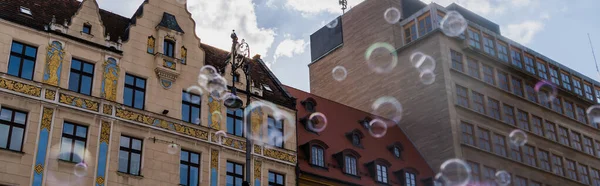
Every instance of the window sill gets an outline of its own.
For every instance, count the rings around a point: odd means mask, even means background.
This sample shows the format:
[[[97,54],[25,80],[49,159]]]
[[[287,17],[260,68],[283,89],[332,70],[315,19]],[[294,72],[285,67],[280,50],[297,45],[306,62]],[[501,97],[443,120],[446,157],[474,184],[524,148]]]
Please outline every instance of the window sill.
[[[64,164],[75,165],[79,163],[80,162],[76,162],[60,159],[60,158],[56,160],[60,163],[58,164]]]
[[[130,177],[136,179],[142,179],[145,177],[142,175],[134,175],[129,173],[125,173],[123,172],[117,171],[117,175],[125,177]]]
[[[351,174],[344,172],[343,174],[347,176],[354,177],[352,178],[359,179],[360,181],[361,177],[360,176]]]
[[[25,154],[24,152],[20,151],[16,151],[8,149],[0,148],[0,154],[4,154],[16,156],[24,156]]]
[[[309,163],[310,166],[317,169],[321,169],[324,170],[329,171],[329,168],[327,167],[322,166],[318,165],[316,165]]]
[[[390,183],[386,183],[377,181],[375,181],[378,185],[385,186],[391,186],[391,184]]]

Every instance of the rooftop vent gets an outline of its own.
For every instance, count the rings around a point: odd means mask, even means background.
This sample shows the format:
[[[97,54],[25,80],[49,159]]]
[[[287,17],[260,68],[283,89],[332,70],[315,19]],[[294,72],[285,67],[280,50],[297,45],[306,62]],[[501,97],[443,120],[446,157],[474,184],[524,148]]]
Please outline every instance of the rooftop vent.
[[[27,15],[32,16],[32,13],[30,9],[22,6],[20,8],[20,12]]]

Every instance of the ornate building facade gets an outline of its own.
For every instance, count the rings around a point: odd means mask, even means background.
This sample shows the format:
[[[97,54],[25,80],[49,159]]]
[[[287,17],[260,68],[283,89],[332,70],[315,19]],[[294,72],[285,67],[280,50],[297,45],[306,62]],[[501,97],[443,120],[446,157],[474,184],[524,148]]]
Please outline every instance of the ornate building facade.
[[[372,110],[371,103],[380,96],[392,96],[402,103],[404,113],[400,125],[431,166],[437,171],[443,162],[452,158],[462,158],[471,169],[471,181],[475,184],[494,184],[495,173],[503,169],[511,175],[511,185],[522,186],[561,185],[600,185],[600,128],[597,119],[588,116],[585,110],[600,103],[600,83],[502,35],[498,25],[456,4],[444,7],[434,3],[426,4],[417,0],[382,0],[378,1],[365,1],[354,7],[340,18],[334,31],[327,37],[329,27],[318,31],[310,37],[313,61],[310,65],[311,93],[369,112]],[[363,52],[368,50],[371,44],[378,42],[388,43],[391,47],[390,53],[397,58],[397,67],[385,74],[376,74],[370,70]],[[440,26],[444,16],[461,14],[467,27],[464,31],[456,31],[455,38]],[[402,10],[401,20],[390,25],[381,14],[392,7]],[[347,78],[342,81],[324,81],[331,78],[331,69],[339,65],[347,68]],[[413,56],[417,60],[425,55],[431,56],[418,63],[435,64],[435,69],[424,75],[421,66],[414,66]],[[511,133],[517,129],[526,134],[527,140],[525,144],[510,143]],[[378,63],[382,66],[391,64],[392,60]],[[334,38],[329,40],[320,38]]]
[[[296,145],[296,127],[294,122],[270,120],[277,111],[295,116],[295,102],[258,56],[252,59],[247,59],[251,80],[246,81],[244,71],[231,72],[228,52],[203,44],[195,33],[195,23],[185,5],[175,0],[146,0],[140,6],[132,18],[123,17],[99,8],[96,0],[48,0],[2,2],[0,6],[0,101],[0,185],[211,185],[240,185],[245,176],[244,167],[252,167],[250,185],[268,185],[271,177],[286,185],[295,185]],[[198,89],[188,88],[198,84],[198,74],[204,65],[213,65],[228,83],[227,87],[237,86],[239,97],[246,103],[246,95],[251,94],[250,102],[271,102],[275,105],[270,109],[253,109],[248,115],[242,110],[229,110],[220,102]],[[244,115],[250,116],[254,141],[251,164],[246,166],[246,143],[243,130]],[[274,136],[279,140],[270,140],[272,131],[267,125],[276,125],[281,133]],[[250,83],[250,90],[246,90],[246,83]]]
[[[303,91],[288,87],[290,93],[297,98],[298,122],[297,126],[298,140],[298,166],[299,170],[298,179],[298,186],[323,186],[346,185],[353,186],[366,185],[419,186],[433,186],[434,173],[425,160],[401,129],[392,121]]]

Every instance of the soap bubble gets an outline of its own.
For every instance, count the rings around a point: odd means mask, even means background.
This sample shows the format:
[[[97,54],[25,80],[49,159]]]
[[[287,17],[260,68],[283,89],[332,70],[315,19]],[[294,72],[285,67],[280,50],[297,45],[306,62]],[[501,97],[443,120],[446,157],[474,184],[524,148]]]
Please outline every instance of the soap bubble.
[[[397,23],[401,18],[401,14],[399,10],[397,8],[393,7],[389,8],[384,12],[384,18],[388,23],[393,24]]]
[[[371,108],[372,108],[374,114],[380,116],[390,119],[396,123],[397,124],[399,123],[402,117],[403,109],[401,103],[393,97],[389,96],[385,96],[379,98],[373,103]]]
[[[527,134],[521,130],[517,129],[515,130],[513,130],[509,135],[509,140],[511,143],[512,144],[519,147],[525,145],[528,139]]]
[[[347,70],[342,66],[337,66],[333,68],[332,73],[333,78],[337,81],[343,81],[347,76]]]
[[[495,173],[495,182],[500,186],[506,186],[510,184],[511,182],[511,175],[507,172],[503,170]]]
[[[448,11],[446,15],[444,17],[440,22],[440,28],[444,34],[450,37],[456,37],[462,34],[466,29],[468,24],[465,18],[459,13],[455,11]]]
[[[169,145],[168,143],[167,150],[168,154],[169,154],[173,155],[178,153],[179,151],[179,145],[174,143],[170,143]]]
[[[227,137],[227,133],[225,131],[221,130],[216,132],[215,133],[216,141],[218,144],[222,144],[223,139],[222,141],[222,139],[225,137]]]
[[[423,84],[428,85],[433,84],[435,81],[436,76],[434,72],[430,70],[425,70],[420,72],[420,80]]]
[[[382,42],[378,42],[373,44],[366,50],[365,55],[365,59],[368,65],[371,69],[377,73],[388,73],[392,71],[396,66],[398,62],[398,58],[397,56],[396,49],[391,44]]]
[[[541,96],[540,102],[552,102],[556,97],[558,93],[557,90],[556,86],[549,82],[544,80],[542,80],[535,85],[534,90],[539,93],[541,92],[543,87],[549,88],[551,91],[550,95],[546,95],[546,97],[543,97]]]
[[[319,133],[317,132],[322,132],[327,126],[327,119],[325,115],[319,112],[315,112],[310,115],[307,122],[307,125],[310,130]]]
[[[471,170],[468,164],[462,160],[458,159],[451,159],[446,161],[441,165],[440,170],[441,176],[446,184],[448,185],[457,186],[464,186],[469,183],[469,182],[471,178]]]
[[[374,119],[369,122],[369,134],[374,137],[376,138],[380,138],[384,136],[387,132],[387,129],[388,127],[386,122],[380,119]]]
[[[326,23],[326,27],[330,28],[334,28],[337,27],[338,23],[338,19],[337,18],[333,20],[327,24]]]
[[[84,162],[79,162],[81,163],[77,163],[74,167],[74,174],[78,177],[83,177],[87,175],[88,171],[88,167],[86,163]]]
[[[586,111],[588,118],[590,123],[600,123],[600,105],[591,105]]]

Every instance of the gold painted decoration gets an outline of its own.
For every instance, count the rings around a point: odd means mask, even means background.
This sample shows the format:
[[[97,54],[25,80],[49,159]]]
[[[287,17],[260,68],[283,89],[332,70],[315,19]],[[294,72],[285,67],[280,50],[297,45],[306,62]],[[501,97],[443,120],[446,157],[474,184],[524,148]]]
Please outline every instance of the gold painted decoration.
[[[167,35],[163,38],[166,40],[176,41],[175,37],[170,35]]]
[[[258,108],[256,108],[252,110],[251,115],[251,124],[252,134],[255,136],[262,137],[263,133],[264,132],[260,130],[262,125],[264,121],[263,118],[263,114],[262,109]]]
[[[258,145],[254,144],[254,153],[258,154],[262,154],[262,147]]]
[[[255,180],[258,179],[260,180],[261,178],[261,172],[262,166],[262,162],[257,160],[258,159],[254,159],[254,178]]]
[[[175,62],[167,61],[166,59],[164,60],[163,61],[163,67],[164,67],[168,68],[172,70],[176,70],[176,64]]]
[[[104,104],[103,107],[103,113],[108,115],[112,115],[113,110],[113,106],[111,105]]]
[[[46,129],[46,130],[50,131],[51,127],[53,114],[54,110],[53,109],[44,107],[43,109],[41,125],[40,126],[40,130]]]
[[[100,177],[99,177],[96,179],[96,183],[99,185],[103,185],[105,180],[104,179],[101,175]]]
[[[42,173],[44,169],[42,165],[41,164],[37,164],[34,169],[37,174],[41,174]]]
[[[1,88],[21,93],[26,94],[32,96],[39,97],[41,94],[41,89],[42,88],[31,85],[22,83],[8,79],[2,78],[0,78],[0,88]]]
[[[264,152],[264,156],[280,160],[295,164],[296,162],[296,156],[283,152],[273,149],[271,149],[265,148]]]
[[[62,94],[59,94],[59,102],[65,104],[69,105],[74,106],[88,110],[97,112],[98,110],[99,112],[99,103],[95,101],[90,100],[69,95],[64,94],[60,93]]]
[[[218,170],[218,163],[219,155],[219,151],[217,150],[212,149],[211,152],[211,168],[214,168]]]
[[[181,60],[182,64],[186,64],[187,52],[187,48],[186,50],[185,46],[182,46],[181,49],[181,53],[180,51],[181,55]]]
[[[110,122],[106,121],[101,121],[101,128],[100,143],[105,142],[107,144],[109,144],[110,140],[110,136],[111,126]]]
[[[180,124],[170,122],[160,119],[134,112],[117,108],[116,111],[116,116],[120,118],[128,120],[146,124],[176,132],[180,134],[183,134],[188,136],[198,138],[196,139],[208,140],[209,133],[203,130]]]
[[[214,113],[216,112],[221,113],[221,103],[215,100],[211,97],[209,97],[208,100],[208,112],[210,113]],[[211,114],[207,116],[209,117],[210,128],[217,130],[221,130],[221,119],[214,117],[211,116],[215,114]]]
[[[50,100],[54,100],[56,95],[56,91],[46,89],[45,92],[45,99]]]
[[[141,114],[126,110],[120,109],[117,108],[116,112],[116,116],[120,118],[129,120],[146,124],[150,125],[153,124],[154,120],[153,118]]]
[[[45,64],[45,68],[44,73],[43,82],[50,85],[57,86],[59,85],[60,75],[62,67],[62,63],[64,58],[65,52],[61,43],[57,41],[53,41],[47,48],[47,54]]]
[[[103,71],[103,76],[101,93],[101,97],[111,101],[116,101],[117,88],[117,84],[119,75],[119,66],[117,65],[117,61],[113,58],[107,58],[109,59],[105,61],[103,65],[104,70]]]
[[[208,140],[208,132],[182,125],[178,124],[173,124],[175,128],[175,131],[181,134],[183,134],[201,139]]]
[[[154,54],[155,48],[155,38],[153,36],[149,36],[147,42],[147,52],[151,54]]]

